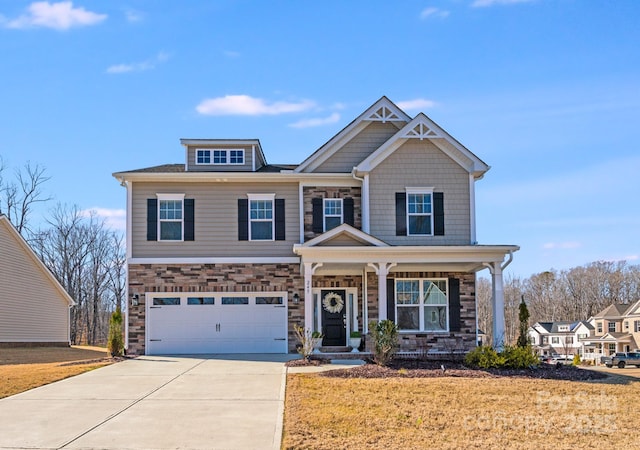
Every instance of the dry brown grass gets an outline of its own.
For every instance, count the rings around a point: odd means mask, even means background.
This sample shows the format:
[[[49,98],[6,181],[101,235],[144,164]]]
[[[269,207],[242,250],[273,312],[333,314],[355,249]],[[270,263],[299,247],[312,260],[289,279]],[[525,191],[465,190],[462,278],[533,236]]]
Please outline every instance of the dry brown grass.
[[[66,348],[56,347],[37,347],[33,348],[0,348],[0,398],[12,395],[43,385],[85,372],[111,363],[107,358],[106,350],[94,347],[83,348],[79,347]]]
[[[639,422],[635,411],[640,392],[640,382],[621,381],[617,384],[609,383],[558,381],[511,378],[347,379],[297,374],[288,376],[284,426],[283,449],[338,449],[364,448],[371,449],[420,449],[425,448],[456,449],[460,448],[561,449],[589,448],[594,445],[600,448],[640,448]]]

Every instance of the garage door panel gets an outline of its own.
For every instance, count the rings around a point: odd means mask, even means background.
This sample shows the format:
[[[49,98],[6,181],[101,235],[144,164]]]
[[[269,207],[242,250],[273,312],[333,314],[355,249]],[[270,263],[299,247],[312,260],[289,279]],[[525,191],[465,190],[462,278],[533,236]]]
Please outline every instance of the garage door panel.
[[[258,298],[244,294],[226,297],[223,304],[220,297],[209,299],[207,304],[199,304],[183,295],[179,304],[163,304],[162,300],[155,301],[151,304],[161,304],[149,308],[147,316],[147,327],[148,337],[147,354],[240,353],[287,353],[287,310],[283,300],[287,297],[266,297]]]

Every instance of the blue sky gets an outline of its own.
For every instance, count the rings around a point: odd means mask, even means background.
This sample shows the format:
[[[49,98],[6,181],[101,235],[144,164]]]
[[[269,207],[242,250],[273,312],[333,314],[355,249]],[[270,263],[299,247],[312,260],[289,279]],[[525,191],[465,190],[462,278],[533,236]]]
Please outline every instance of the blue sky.
[[[157,0],[46,2],[0,0],[0,155],[11,170],[30,161],[44,166],[51,179],[45,188],[59,202],[97,209],[117,227],[124,223],[125,192],[110,173],[184,160],[179,138],[259,138],[270,163],[299,163],[384,94],[412,115],[423,111],[493,168],[477,183],[478,239],[482,244],[516,244],[522,246],[507,272],[524,277],[552,268],[564,269],[598,260],[626,260],[636,265],[640,256],[640,153],[636,134],[640,120],[640,2],[633,0],[600,1],[556,0],[327,1],[323,2],[268,1],[161,1]]]

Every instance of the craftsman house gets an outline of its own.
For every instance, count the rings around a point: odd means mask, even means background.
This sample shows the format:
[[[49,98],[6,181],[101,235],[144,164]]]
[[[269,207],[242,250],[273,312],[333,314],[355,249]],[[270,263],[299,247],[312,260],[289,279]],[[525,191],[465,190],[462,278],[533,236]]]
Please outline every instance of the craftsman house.
[[[637,351],[640,346],[640,300],[630,304],[612,304],[589,319],[593,332],[581,339],[581,344],[583,348],[584,358],[599,361],[601,356],[611,356],[617,352]]]
[[[538,322],[529,328],[528,332],[530,341],[532,347],[540,356],[549,358],[556,357],[573,358],[575,354],[582,356],[582,344],[581,340],[589,336],[592,332],[593,328],[588,322],[584,321],[568,322],[570,321],[558,321],[556,322]]]
[[[113,174],[127,192],[127,245],[129,301],[126,338],[129,354],[198,353],[283,353],[295,351],[294,325],[324,333],[323,347],[345,347],[351,331],[367,332],[369,322],[388,319],[398,323],[402,351],[468,350],[477,345],[477,326],[475,288],[476,272],[488,268],[493,278],[494,337],[504,337],[502,272],[519,247],[512,245],[479,245],[476,238],[474,185],[490,167],[425,115],[409,116],[384,96],[298,165],[269,165],[258,140],[210,139],[182,139],[184,163],[158,166]]]

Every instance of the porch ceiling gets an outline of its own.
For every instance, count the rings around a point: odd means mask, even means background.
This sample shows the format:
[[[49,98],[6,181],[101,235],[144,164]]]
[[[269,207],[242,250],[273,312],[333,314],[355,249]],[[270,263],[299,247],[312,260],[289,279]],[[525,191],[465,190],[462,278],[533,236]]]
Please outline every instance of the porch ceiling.
[[[315,273],[362,273],[363,268],[369,263],[377,263],[381,262],[396,263],[390,272],[425,271],[476,272],[486,268],[485,264],[502,262],[505,256],[518,250],[518,246],[501,245],[495,246],[411,246],[377,247],[348,246],[342,247],[308,247],[301,245],[294,245],[294,252],[301,257],[303,263],[323,263]]]

